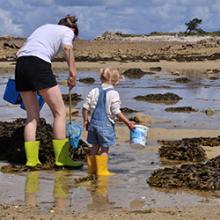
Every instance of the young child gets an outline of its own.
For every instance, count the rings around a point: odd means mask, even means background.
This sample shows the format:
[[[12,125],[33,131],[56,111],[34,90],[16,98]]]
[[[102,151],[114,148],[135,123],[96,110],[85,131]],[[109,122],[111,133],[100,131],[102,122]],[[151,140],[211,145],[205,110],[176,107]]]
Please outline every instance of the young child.
[[[114,86],[117,85],[121,77],[118,71],[114,69],[106,68],[101,70],[101,75],[100,77],[102,84],[99,88],[95,88],[90,91],[84,103],[82,112],[83,116],[83,123],[84,129],[88,130],[87,142],[92,144],[91,151],[90,155],[87,156],[88,168],[88,174],[91,175],[93,174],[109,176],[114,174],[108,171],[108,157],[109,147],[115,144],[115,131],[114,126],[116,117],[125,123],[129,129],[133,129],[135,127],[135,123],[128,120],[120,110],[121,101],[120,100],[119,94],[115,89],[114,91]],[[91,117],[89,122],[88,115],[90,111]]]

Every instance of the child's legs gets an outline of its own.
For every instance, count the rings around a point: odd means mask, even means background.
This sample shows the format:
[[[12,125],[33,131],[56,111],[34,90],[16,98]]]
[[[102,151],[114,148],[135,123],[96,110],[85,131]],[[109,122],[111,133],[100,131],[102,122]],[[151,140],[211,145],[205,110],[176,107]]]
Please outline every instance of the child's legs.
[[[36,92],[30,91],[26,91],[24,92],[20,92],[26,111],[27,115],[27,118],[24,130],[24,140],[27,141],[34,141],[36,137],[37,121],[38,123],[39,117],[39,107],[37,99]]]
[[[97,145],[93,144],[90,151],[90,155],[94,155],[93,156],[97,155],[100,147]]]
[[[100,155],[105,156],[107,156],[109,152],[109,147],[101,147],[100,150]]]

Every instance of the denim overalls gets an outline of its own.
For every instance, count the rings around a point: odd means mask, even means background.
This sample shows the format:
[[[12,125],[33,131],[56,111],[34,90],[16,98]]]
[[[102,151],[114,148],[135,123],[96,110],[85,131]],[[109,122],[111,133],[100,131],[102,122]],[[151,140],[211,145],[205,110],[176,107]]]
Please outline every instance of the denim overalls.
[[[98,101],[91,117],[91,119],[89,123],[88,132],[87,142],[91,144],[100,146],[101,147],[109,147],[115,144],[115,134],[114,125],[109,119],[106,112],[106,96],[107,92],[112,90],[114,89],[110,88],[105,90],[103,88],[99,88],[99,94]]]

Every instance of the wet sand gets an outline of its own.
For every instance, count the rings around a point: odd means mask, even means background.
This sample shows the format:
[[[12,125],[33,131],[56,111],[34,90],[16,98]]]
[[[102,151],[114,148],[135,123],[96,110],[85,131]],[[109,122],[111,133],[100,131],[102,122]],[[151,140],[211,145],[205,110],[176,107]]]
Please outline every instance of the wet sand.
[[[204,73],[208,70],[213,69],[220,69],[220,60],[209,60],[200,62],[202,61],[195,62],[197,61],[185,62],[170,61],[150,62],[122,62],[110,61],[88,62],[83,61],[81,62],[76,62],[78,71],[93,70],[98,70],[101,68],[108,67],[117,68],[122,71],[123,71],[130,68],[140,68],[144,70],[149,70],[149,68],[154,67],[161,67],[163,71],[174,72],[178,71],[180,74],[189,72],[192,73]],[[15,61],[11,62],[6,61],[4,62],[0,62],[0,73],[14,72],[15,65]],[[69,70],[68,69],[66,62],[53,62],[52,64],[53,70],[57,73],[61,71]]]
[[[59,219],[66,220],[74,219],[81,220],[85,219],[110,220],[126,220],[124,219],[139,220],[145,219],[152,220],[183,220],[188,219],[192,220],[207,219],[218,220],[220,213],[219,209],[220,207],[218,204],[205,204],[205,201],[202,205],[198,206],[183,207],[177,208],[149,209],[138,211],[132,212],[126,211],[120,211],[116,210],[112,211],[106,211],[99,213],[90,212],[84,213],[78,213],[74,212],[70,214],[65,214],[65,215],[57,213],[43,213],[38,211],[34,209],[30,210],[29,208],[22,206],[16,206],[0,205],[0,216],[2,220],[8,220],[12,219],[21,220],[26,219],[57,220],[61,220]]]
[[[157,138],[172,140],[187,137],[198,137],[203,136],[216,137],[220,132],[220,130],[182,129],[171,129],[151,128],[148,137],[148,144],[146,148],[136,149],[129,148],[128,139],[128,129],[124,126],[117,126],[118,145],[112,150],[112,161],[110,163],[110,168],[118,174],[107,179],[108,185],[98,185],[98,191],[94,190],[90,183],[82,183],[78,187],[74,186],[74,178],[81,177],[86,175],[86,167],[81,171],[76,171],[38,172],[36,176],[31,173],[23,173],[15,175],[11,174],[6,174],[0,175],[1,182],[0,215],[0,219],[4,220],[13,219],[43,219],[47,220],[52,219],[110,219],[138,219],[178,220],[189,219],[195,220],[204,219],[219,219],[219,192],[204,192],[188,190],[166,190],[149,188],[145,182],[146,177],[149,175],[149,171],[159,166],[157,157],[158,149]],[[209,158],[216,156],[220,153],[214,148],[209,148]],[[149,155],[147,161],[144,161],[145,155]],[[139,166],[134,162],[139,159]],[[87,135],[83,133],[82,138]],[[40,176],[40,179],[36,178]]]

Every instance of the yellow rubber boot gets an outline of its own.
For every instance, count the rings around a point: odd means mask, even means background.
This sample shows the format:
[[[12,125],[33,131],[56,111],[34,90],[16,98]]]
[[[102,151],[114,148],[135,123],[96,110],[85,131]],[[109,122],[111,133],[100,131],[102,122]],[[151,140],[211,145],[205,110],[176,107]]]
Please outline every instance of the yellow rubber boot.
[[[106,176],[99,176],[98,179],[97,187],[96,192],[97,194],[103,197],[106,197],[108,193],[108,178],[110,177]]]
[[[88,171],[88,175],[92,175],[96,174],[96,160],[95,155],[87,155],[87,159]]]
[[[114,175],[114,173],[110,172],[108,169],[108,156],[106,155],[98,155],[94,156],[96,157],[97,175],[102,176],[107,176]]]
[[[40,142],[38,141],[29,141],[24,143],[25,148],[26,160],[27,158],[26,166],[33,167],[34,167],[39,164],[41,164],[41,162],[39,160],[39,148]]]
[[[55,155],[55,162],[56,166],[62,167],[63,166],[67,166],[71,167],[78,168],[82,167],[83,165],[82,163],[77,161],[73,161],[70,157],[69,147],[69,143],[68,139],[59,140],[55,139],[53,141],[53,147]]]

